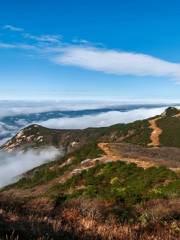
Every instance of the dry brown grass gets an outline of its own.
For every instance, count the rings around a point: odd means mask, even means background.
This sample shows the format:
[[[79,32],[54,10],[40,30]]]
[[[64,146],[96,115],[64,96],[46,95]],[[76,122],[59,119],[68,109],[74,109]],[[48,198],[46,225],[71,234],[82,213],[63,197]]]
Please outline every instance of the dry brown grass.
[[[19,211],[11,211],[7,214],[5,211],[1,212],[0,224],[0,234],[5,236],[0,239],[13,240],[32,240],[58,239],[69,240],[75,239],[80,240],[85,240],[89,239],[96,240],[160,240],[178,240],[180,236],[180,226],[178,220],[172,219],[169,217],[176,213],[179,206],[178,200],[167,201],[159,200],[149,202],[144,206],[137,206],[137,209],[141,215],[140,221],[135,221],[131,222],[125,221],[123,222],[119,220],[119,216],[112,211],[114,204],[112,202],[96,200],[94,201],[82,199],[75,199],[61,206],[56,207],[47,214],[40,216],[36,213],[27,215],[19,209]],[[123,209],[123,205],[119,207]],[[167,220],[162,221],[163,218]]]

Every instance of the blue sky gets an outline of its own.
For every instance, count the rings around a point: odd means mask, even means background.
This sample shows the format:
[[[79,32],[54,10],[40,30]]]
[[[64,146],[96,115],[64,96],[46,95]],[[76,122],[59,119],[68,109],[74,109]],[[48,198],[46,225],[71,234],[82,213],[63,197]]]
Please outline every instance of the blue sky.
[[[180,2],[176,0],[155,1],[129,0],[124,1],[118,0],[105,1],[83,0],[55,0],[37,1],[8,0],[0,2],[0,99],[95,99],[129,101],[178,102],[180,97]]]

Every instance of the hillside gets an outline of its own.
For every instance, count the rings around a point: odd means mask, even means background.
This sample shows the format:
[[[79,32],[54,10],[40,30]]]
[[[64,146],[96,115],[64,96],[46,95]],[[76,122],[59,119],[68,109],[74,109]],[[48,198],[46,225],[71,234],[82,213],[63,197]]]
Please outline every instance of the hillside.
[[[63,130],[49,129],[35,124],[27,127],[23,129],[0,148],[6,151],[11,151],[20,149],[25,150],[28,148],[38,148],[42,146],[54,146],[58,148],[62,147],[67,154],[75,149],[80,149],[82,146],[91,142],[127,142],[146,146],[149,143],[150,139],[151,130],[149,128],[149,124],[147,120],[142,121],[137,121],[133,123],[127,124],[120,124],[114,125],[110,127],[96,128],[90,128],[83,130]]]
[[[180,147],[179,143],[180,117],[178,109],[168,108],[162,115],[128,124],[119,124],[104,128],[91,128],[83,130],[59,130],[49,129],[36,125],[32,125],[22,130],[0,148],[4,151],[13,151],[52,146],[63,149],[65,157],[59,157],[53,162],[41,166],[28,172],[16,183],[8,186],[1,190],[0,195],[0,234],[4,240],[8,235],[10,239],[32,239],[117,239],[123,240],[140,239],[179,239],[180,233]]]

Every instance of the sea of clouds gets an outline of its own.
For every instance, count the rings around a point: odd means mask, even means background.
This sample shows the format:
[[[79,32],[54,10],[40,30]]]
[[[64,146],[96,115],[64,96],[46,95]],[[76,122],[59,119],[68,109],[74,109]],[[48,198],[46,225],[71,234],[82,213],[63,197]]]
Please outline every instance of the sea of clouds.
[[[157,108],[149,109],[142,108],[123,112],[119,111],[109,111],[104,113],[100,113],[95,115],[86,115],[78,117],[66,117],[51,119],[44,121],[39,122],[39,124],[43,125],[43,126],[51,128],[66,129],[84,129],[90,127],[101,127],[110,126],[114,124],[121,123],[127,123],[132,122],[136,120],[139,120],[160,114],[161,113],[165,110],[165,107],[161,107]]]

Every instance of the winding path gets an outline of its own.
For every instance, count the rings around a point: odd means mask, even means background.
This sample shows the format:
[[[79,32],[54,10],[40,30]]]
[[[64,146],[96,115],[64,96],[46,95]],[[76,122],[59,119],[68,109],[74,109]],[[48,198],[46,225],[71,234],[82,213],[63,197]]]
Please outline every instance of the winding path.
[[[150,128],[153,130],[150,137],[151,141],[150,145],[149,143],[148,145],[150,146],[159,147],[160,145],[159,137],[162,133],[162,129],[161,129],[158,127],[156,122],[160,119],[160,117],[158,118],[154,118],[156,119],[149,120]]]

